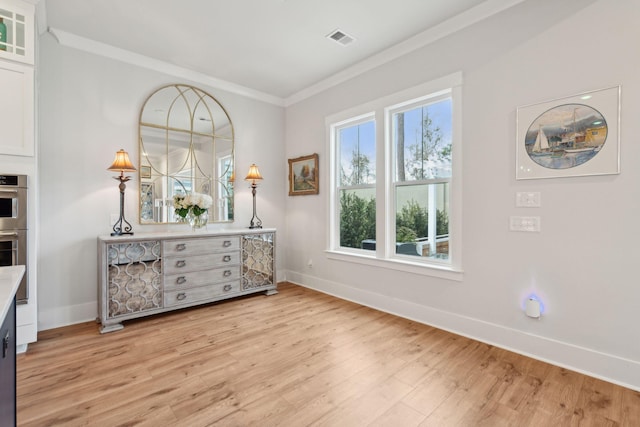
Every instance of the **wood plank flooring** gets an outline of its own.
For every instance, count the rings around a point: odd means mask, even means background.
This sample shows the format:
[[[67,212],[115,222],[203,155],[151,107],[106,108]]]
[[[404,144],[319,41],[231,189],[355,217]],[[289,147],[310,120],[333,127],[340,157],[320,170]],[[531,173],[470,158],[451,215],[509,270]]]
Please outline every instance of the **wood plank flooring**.
[[[37,343],[31,344],[27,353],[18,357],[18,426],[26,426],[330,426],[640,426],[640,393],[465,338],[284,282],[275,296],[253,296],[127,322],[123,331],[101,335],[93,322],[41,332]]]

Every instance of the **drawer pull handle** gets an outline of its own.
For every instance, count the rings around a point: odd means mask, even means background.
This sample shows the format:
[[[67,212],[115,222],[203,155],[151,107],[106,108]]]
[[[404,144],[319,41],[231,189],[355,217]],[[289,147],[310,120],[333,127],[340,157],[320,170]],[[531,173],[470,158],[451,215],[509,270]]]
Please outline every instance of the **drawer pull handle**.
[[[223,243],[223,247],[230,247],[232,243],[230,242],[232,241],[226,240]]]
[[[223,258],[223,262],[230,262],[231,260],[231,256],[229,255],[225,255]]]
[[[182,300],[186,299],[187,296],[186,293],[180,292],[182,293],[178,293],[176,297],[178,301],[182,301]]]
[[[224,277],[228,277],[232,275],[232,271],[230,270],[225,270],[223,274]]]
[[[183,260],[178,260],[176,263],[176,267],[181,268],[186,266],[186,262]]]
[[[186,280],[185,276],[180,276],[176,279],[176,283],[180,285],[181,284],[183,284],[187,282],[187,278]]]
[[[186,250],[186,244],[182,243],[180,243],[176,245],[176,250],[178,251],[182,251]]]
[[[232,286],[228,284],[223,287],[223,291],[227,292],[231,290]]]

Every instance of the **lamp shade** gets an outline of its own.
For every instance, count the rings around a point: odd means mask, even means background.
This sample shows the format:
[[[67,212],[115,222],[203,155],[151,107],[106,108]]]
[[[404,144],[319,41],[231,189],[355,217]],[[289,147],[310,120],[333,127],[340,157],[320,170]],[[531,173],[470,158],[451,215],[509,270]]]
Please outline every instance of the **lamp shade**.
[[[249,169],[249,171],[246,177],[245,178],[246,181],[256,181],[261,180],[263,179],[259,171],[258,167],[254,164],[252,164]]]
[[[130,160],[127,152],[122,149],[120,149],[116,154],[114,161],[110,167],[106,170],[112,171],[123,172],[135,172],[136,168],[133,165]]]

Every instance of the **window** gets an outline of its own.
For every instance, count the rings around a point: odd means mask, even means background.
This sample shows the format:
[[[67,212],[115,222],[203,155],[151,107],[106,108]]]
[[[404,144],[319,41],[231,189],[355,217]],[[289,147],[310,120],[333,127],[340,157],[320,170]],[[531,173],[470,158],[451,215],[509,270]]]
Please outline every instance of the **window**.
[[[449,258],[449,187],[452,169],[452,101],[450,91],[388,109],[392,124],[391,135],[391,142],[394,159],[392,194],[394,201],[396,254],[425,257],[445,260]]]
[[[337,165],[337,199],[339,222],[339,247],[369,250],[375,249],[376,227],[376,201],[375,192],[376,176],[375,172],[376,156],[375,122],[369,116],[336,126]]]
[[[458,73],[331,117],[327,119],[331,157],[331,185],[329,253],[332,257],[356,255],[360,262],[377,264],[381,262],[388,266],[403,269],[428,266],[441,270],[460,271],[460,177],[459,162],[460,156],[459,107],[461,95],[461,75]]]
[[[221,177],[217,182],[218,187],[217,194],[219,195],[218,204],[218,215],[221,220],[233,220],[233,213],[234,207],[232,202],[234,197],[232,181],[233,181],[233,170],[232,166],[233,162],[233,158],[231,154],[220,157],[218,160],[218,170],[217,175]]]

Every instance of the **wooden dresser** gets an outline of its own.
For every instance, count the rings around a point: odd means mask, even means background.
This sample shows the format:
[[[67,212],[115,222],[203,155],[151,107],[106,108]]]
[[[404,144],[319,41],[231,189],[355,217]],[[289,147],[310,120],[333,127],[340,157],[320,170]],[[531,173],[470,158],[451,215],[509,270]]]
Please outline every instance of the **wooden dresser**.
[[[258,292],[265,292],[268,296],[277,292],[275,261],[275,229],[265,229],[251,230],[243,229],[212,232],[202,231],[192,232],[150,233],[116,237],[102,236],[98,238],[99,276],[98,320],[103,333],[122,329],[122,321],[154,314]]]

